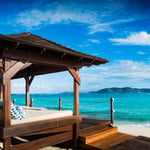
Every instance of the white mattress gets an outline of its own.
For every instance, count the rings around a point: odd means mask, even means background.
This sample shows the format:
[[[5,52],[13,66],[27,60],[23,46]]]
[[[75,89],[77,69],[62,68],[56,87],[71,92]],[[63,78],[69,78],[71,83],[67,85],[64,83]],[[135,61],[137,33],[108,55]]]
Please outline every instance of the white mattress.
[[[22,120],[11,119],[11,125],[15,125],[25,123],[31,122],[44,120],[58,118],[70,116],[74,115],[73,114],[73,112],[68,110],[61,110],[63,111],[49,109],[39,108],[34,107],[30,107],[22,106],[22,108],[23,108],[25,112],[27,117],[22,119]]]

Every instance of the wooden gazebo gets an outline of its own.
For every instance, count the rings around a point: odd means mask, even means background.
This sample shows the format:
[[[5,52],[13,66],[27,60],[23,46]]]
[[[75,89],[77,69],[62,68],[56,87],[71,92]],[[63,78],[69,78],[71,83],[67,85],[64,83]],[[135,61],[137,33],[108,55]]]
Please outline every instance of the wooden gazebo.
[[[76,51],[51,41],[43,38],[39,36],[34,35],[30,33],[20,33],[22,34],[6,35],[0,35],[0,94],[0,98],[3,100],[2,115],[0,123],[0,138],[3,143],[4,150],[9,150],[30,149],[32,146],[32,149],[37,149],[44,146],[52,144],[57,144],[68,140],[73,139],[74,143],[74,146],[76,146],[78,137],[79,126],[79,122],[82,118],[79,114],[79,86],[80,84],[79,69],[85,66],[97,65],[104,64],[108,62],[108,60],[102,58],[89,55]],[[16,125],[11,125],[11,108],[10,104],[11,98],[11,79],[25,78],[26,82],[26,106],[29,106],[29,88],[33,79],[37,75],[47,74],[50,73],[60,72],[62,71],[69,71],[74,79],[74,111],[73,116],[34,122]],[[60,133],[55,134],[41,138],[35,140],[30,142],[12,145],[11,139],[12,137],[38,134],[52,131],[56,131],[60,131]],[[65,132],[61,132],[66,130],[68,126],[72,126],[71,131]]]

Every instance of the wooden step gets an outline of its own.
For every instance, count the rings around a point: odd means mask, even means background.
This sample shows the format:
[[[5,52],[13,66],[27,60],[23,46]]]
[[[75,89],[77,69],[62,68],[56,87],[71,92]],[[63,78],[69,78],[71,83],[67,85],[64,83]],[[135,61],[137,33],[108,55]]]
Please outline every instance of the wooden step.
[[[93,131],[80,134],[79,139],[79,141],[85,144],[86,144],[99,140],[104,138],[110,135],[114,134],[118,132],[118,128],[116,127],[107,127],[105,128]]]
[[[130,139],[132,139],[135,137],[133,136],[128,135],[126,134],[120,133],[117,133],[113,134],[103,138],[104,139],[100,139],[90,143],[86,144],[80,143],[80,146],[85,149],[92,150],[102,150],[107,149],[122,142],[126,141]]]
[[[94,132],[94,131],[103,129],[107,127],[110,127],[110,122],[103,122],[105,123],[91,125],[91,126],[81,129],[80,130],[80,135],[86,134],[86,133],[90,132]],[[83,124],[82,126],[84,126]]]

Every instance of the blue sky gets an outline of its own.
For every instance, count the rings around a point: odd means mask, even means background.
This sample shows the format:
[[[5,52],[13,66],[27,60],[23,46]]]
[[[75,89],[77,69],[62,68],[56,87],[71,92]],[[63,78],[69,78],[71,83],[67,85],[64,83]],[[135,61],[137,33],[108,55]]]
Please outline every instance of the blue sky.
[[[0,3],[1,7],[0,12],[1,13],[0,20],[0,34],[9,34],[25,32],[30,32],[44,37],[79,51],[109,59],[110,63],[103,65],[86,68],[86,67],[80,70],[81,84],[80,91],[86,92],[109,87],[134,87],[143,88],[141,87],[149,88],[150,74],[150,0],[79,0],[74,1],[72,0],[31,0],[6,0]],[[67,71],[62,73],[50,74],[49,75],[39,76],[35,78],[31,87],[31,93],[54,93],[66,91],[71,91],[73,86],[73,81],[71,76]],[[12,81],[12,93],[24,93],[24,80],[22,79]]]

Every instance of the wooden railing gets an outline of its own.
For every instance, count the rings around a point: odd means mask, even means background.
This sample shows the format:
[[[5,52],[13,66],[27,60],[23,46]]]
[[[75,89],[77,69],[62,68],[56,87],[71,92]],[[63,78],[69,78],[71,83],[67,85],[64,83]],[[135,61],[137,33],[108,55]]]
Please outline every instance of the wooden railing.
[[[108,102],[110,101],[110,110],[97,113],[91,113],[86,115],[93,115],[102,114],[110,112],[110,119],[112,126],[114,123],[114,111],[115,113],[114,108],[113,102],[114,104],[114,98],[109,98],[111,99],[105,101],[89,104],[80,104],[80,106],[85,106],[96,105]],[[59,110],[62,110],[62,102],[69,103],[69,104],[73,104],[73,102],[67,101],[60,98],[57,100],[56,100],[46,103],[44,103],[40,101],[35,100],[35,102],[38,102],[42,104],[50,104],[56,102],[58,102],[59,106],[58,107]],[[33,107],[33,103],[34,99],[32,97],[30,100],[30,107]],[[13,100],[13,104],[15,104],[16,100],[14,98]]]

